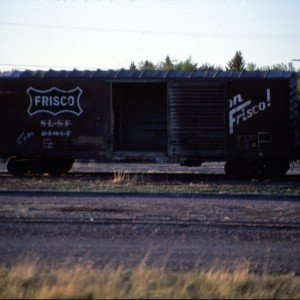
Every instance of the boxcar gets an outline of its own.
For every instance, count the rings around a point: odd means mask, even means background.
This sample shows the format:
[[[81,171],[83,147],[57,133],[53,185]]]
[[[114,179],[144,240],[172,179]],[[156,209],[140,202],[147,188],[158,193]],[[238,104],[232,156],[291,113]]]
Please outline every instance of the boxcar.
[[[20,175],[27,173],[48,173],[56,175],[66,172],[71,168],[75,159],[93,159],[100,162],[129,161],[177,162],[183,165],[196,166],[205,161],[226,161],[225,170],[227,174],[236,176],[245,175],[283,175],[289,168],[289,162],[299,159],[298,142],[298,108],[296,90],[296,74],[292,72],[180,71],[139,71],[135,70],[101,71],[50,71],[14,71],[0,74],[0,156],[7,159],[7,170],[13,174]]]

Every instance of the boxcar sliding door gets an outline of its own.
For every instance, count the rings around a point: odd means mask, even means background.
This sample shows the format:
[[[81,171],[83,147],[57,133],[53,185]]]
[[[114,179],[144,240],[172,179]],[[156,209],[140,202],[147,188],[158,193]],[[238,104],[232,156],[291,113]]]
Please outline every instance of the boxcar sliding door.
[[[169,155],[172,157],[183,157],[199,159],[210,159],[219,158],[226,155],[226,139],[225,134],[226,130],[225,121],[225,94],[223,84],[219,81],[183,82],[173,82],[169,84],[168,92],[169,104],[168,110],[169,118]]]

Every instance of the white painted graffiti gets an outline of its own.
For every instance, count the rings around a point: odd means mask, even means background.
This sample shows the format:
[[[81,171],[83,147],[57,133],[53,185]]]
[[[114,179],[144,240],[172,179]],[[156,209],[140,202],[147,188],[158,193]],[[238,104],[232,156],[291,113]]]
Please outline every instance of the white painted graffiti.
[[[271,93],[269,87],[266,91],[266,100],[256,101],[257,104],[252,105],[252,100],[250,99],[246,101],[242,98],[241,94],[238,94],[231,99],[228,100],[229,106],[229,134],[233,134],[235,128],[240,124],[250,119],[264,111],[270,107],[271,107]]]
[[[23,132],[17,137],[16,142],[18,145],[22,145],[24,143],[29,139],[34,138],[35,136],[34,132],[30,131],[31,132]]]
[[[28,114],[32,116],[38,113],[48,113],[53,115],[57,115],[63,113],[71,113],[79,116],[83,111],[80,105],[80,97],[83,91],[78,87],[71,90],[63,90],[53,87],[47,90],[39,90],[32,87],[27,89],[27,93],[30,98],[30,104],[27,110]]]

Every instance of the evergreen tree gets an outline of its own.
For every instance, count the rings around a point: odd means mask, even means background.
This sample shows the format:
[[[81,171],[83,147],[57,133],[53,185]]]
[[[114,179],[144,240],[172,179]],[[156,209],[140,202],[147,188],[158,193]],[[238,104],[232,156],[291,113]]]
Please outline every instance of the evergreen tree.
[[[201,65],[198,68],[198,70],[205,71],[216,71],[224,69],[221,66],[213,65],[209,63],[205,63]]]
[[[248,63],[246,67],[247,70],[249,71],[253,71],[258,70],[258,69],[255,63],[251,62],[252,63]]]
[[[226,70],[235,70],[240,71],[244,70],[245,66],[245,61],[242,55],[241,51],[237,51],[234,56],[227,64]]]
[[[158,69],[160,70],[164,70],[169,71],[167,70],[172,70],[174,69],[174,65],[172,61],[171,60],[169,55],[167,55],[165,59],[166,60],[158,64]]]
[[[194,71],[198,69],[197,67],[197,63],[192,62],[191,55],[189,58],[184,61],[181,61],[174,66],[174,69],[178,71]]]
[[[141,70],[155,70],[156,68],[155,66],[151,61],[147,60],[145,61],[143,63],[143,61],[138,64],[138,69]]]
[[[135,64],[134,61],[132,61],[129,68],[131,70],[136,70],[137,69]]]

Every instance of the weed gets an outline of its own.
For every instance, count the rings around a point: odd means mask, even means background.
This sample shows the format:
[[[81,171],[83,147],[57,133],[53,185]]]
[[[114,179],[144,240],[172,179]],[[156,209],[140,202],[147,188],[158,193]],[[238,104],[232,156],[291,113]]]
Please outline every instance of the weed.
[[[62,177],[58,178],[44,177],[33,177],[15,178],[13,177],[1,178],[0,185],[0,191],[18,190],[21,191],[50,191],[93,192],[147,192],[164,193],[169,192],[194,193],[217,194],[229,194],[244,195],[246,194],[300,196],[300,183],[296,182],[289,183],[283,182],[272,182],[232,181],[221,181],[183,182],[152,182],[144,176],[122,172],[115,172],[113,179],[100,179],[96,177],[83,176],[77,177]]]
[[[96,267],[89,263],[82,265],[66,266],[46,268],[36,262],[25,262],[9,267],[0,266],[0,298],[28,298],[33,299],[48,298],[62,299],[66,298],[95,299],[110,299],[165,298],[174,299],[182,298],[231,298],[248,299],[252,298],[295,299],[300,299],[300,278],[294,274],[276,275],[263,274],[259,275],[250,273],[245,266],[232,271],[212,269],[205,271],[198,270],[184,271],[172,271],[159,267],[147,267],[144,262],[134,268],[116,267]]]

